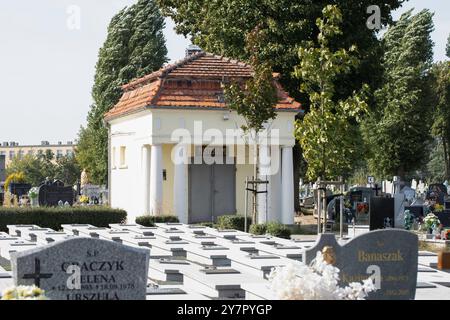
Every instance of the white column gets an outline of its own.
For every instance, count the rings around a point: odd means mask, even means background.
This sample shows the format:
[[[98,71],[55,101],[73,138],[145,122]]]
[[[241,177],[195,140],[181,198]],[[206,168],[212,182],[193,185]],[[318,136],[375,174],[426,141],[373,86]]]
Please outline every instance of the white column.
[[[162,214],[162,196],[163,186],[162,188],[163,180],[162,153],[162,145],[151,145],[151,161],[150,172],[151,170],[150,179],[150,212],[152,216],[157,216]]]
[[[261,180],[270,180],[269,173],[270,175],[270,151],[269,147],[265,144],[261,144],[259,147],[259,157],[258,170],[259,168],[258,178]],[[258,193],[257,198],[258,223],[266,223],[269,219],[268,205],[269,199],[269,194],[263,193]],[[261,184],[258,187],[258,191],[264,191],[267,189],[270,193],[269,189],[270,189],[269,185]]]
[[[282,221],[280,221],[284,224],[294,224],[294,184],[293,179],[293,147],[282,147]]]
[[[186,145],[176,145],[173,150],[172,157],[174,165],[174,189],[173,193],[174,199],[174,209],[175,213],[178,217],[181,223],[188,224],[188,194],[187,190],[188,170],[188,153],[187,155],[188,150]]]
[[[271,170],[269,189],[269,221],[281,222],[281,191],[282,187],[281,172],[281,151],[279,146],[271,146]]]
[[[150,214],[150,171],[151,151],[150,146],[146,145],[142,147],[142,163],[143,185],[143,193],[144,191],[143,198],[144,203],[143,206],[144,210],[143,214]]]

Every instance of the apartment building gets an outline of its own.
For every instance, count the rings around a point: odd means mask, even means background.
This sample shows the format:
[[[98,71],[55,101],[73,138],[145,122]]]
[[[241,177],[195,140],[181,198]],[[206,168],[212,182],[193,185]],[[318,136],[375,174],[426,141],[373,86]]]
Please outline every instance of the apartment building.
[[[16,142],[5,142],[1,143],[0,148],[0,156],[5,156],[5,164],[7,168],[13,159],[17,157],[20,159],[29,154],[33,155],[44,154],[49,150],[53,152],[54,156],[54,161],[61,157],[66,156],[73,156],[75,150],[76,144],[72,141],[68,141],[65,143],[61,142],[61,141],[56,144],[52,144],[47,141],[42,141],[40,145],[21,145]]]

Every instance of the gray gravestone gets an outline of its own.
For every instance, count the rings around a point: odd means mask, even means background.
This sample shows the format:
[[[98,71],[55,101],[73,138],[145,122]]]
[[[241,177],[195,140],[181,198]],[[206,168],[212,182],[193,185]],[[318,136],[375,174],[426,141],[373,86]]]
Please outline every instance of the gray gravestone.
[[[46,291],[46,296],[54,300],[145,300],[149,259],[149,250],[136,248],[109,241],[90,238],[72,238],[27,251],[12,254],[11,262],[15,285],[35,285]],[[79,269],[79,276],[76,274]]]
[[[418,267],[418,237],[414,234],[408,231],[390,229],[392,230],[378,230],[363,234],[353,239],[343,246],[339,245],[336,240],[334,234],[323,234],[315,245],[311,248],[305,251],[303,261],[308,264],[316,257],[317,251],[321,251],[326,246],[332,247],[335,254],[336,260],[335,266],[340,269],[340,275],[341,285],[346,285],[352,282],[360,282],[369,277],[378,271],[381,276],[380,289],[374,292],[370,293],[368,299],[381,300],[407,300],[415,298]]]

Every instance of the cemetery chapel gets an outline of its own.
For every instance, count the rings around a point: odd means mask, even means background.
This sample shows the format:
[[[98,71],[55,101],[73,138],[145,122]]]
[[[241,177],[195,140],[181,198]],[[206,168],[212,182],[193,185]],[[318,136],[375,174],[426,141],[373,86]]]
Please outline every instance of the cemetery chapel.
[[[105,116],[109,131],[109,200],[112,207],[125,209],[128,213],[128,222],[133,223],[136,217],[145,214],[158,215],[176,215],[182,223],[210,222],[220,215],[244,214],[246,202],[245,182],[247,177],[253,176],[253,141],[226,136],[245,125],[244,118],[228,108],[224,100],[224,83],[247,80],[252,77],[252,68],[247,64],[198,50],[193,52],[188,51],[185,59],[123,86],[123,95],[120,100]],[[266,171],[260,168],[261,179],[269,182],[263,195],[258,197],[258,222],[275,221],[287,224],[294,224],[294,189],[293,168],[294,124],[296,115],[302,111],[300,104],[290,97],[282,88],[274,73],[274,82],[279,100],[275,107],[277,116],[267,124],[269,135],[264,144],[258,144],[260,161],[278,163],[274,170]],[[207,147],[216,144],[213,152],[220,150],[225,159],[221,162],[210,164],[201,156]],[[181,130],[188,133],[191,142],[182,144],[174,140],[174,132]],[[173,154],[185,157],[189,161],[173,161]],[[270,132],[277,132],[277,139],[271,139]],[[236,161],[242,151],[245,161]],[[223,138],[220,142],[213,138],[220,134]],[[212,137],[207,132],[213,132]],[[200,162],[196,157],[200,155]]]

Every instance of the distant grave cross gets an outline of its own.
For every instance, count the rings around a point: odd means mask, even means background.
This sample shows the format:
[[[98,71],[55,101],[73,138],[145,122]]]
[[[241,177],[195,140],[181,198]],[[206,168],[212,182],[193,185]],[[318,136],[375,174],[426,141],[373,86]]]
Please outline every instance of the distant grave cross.
[[[23,275],[23,279],[34,279],[35,285],[38,287],[40,287],[40,280],[43,279],[48,279],[52,277],[53,275],[54,274],[46,273],[41,273],[41,268],[40,261],[37,257],[35,260],[35,269],[34,273],[29,274],[25,274]]]
[[[375,184],[375,187],[371,189],[373,189],[375,191],[376,195],[377,197],[378,195],[378,191],[382,189],[377,185],[379,184]]]

